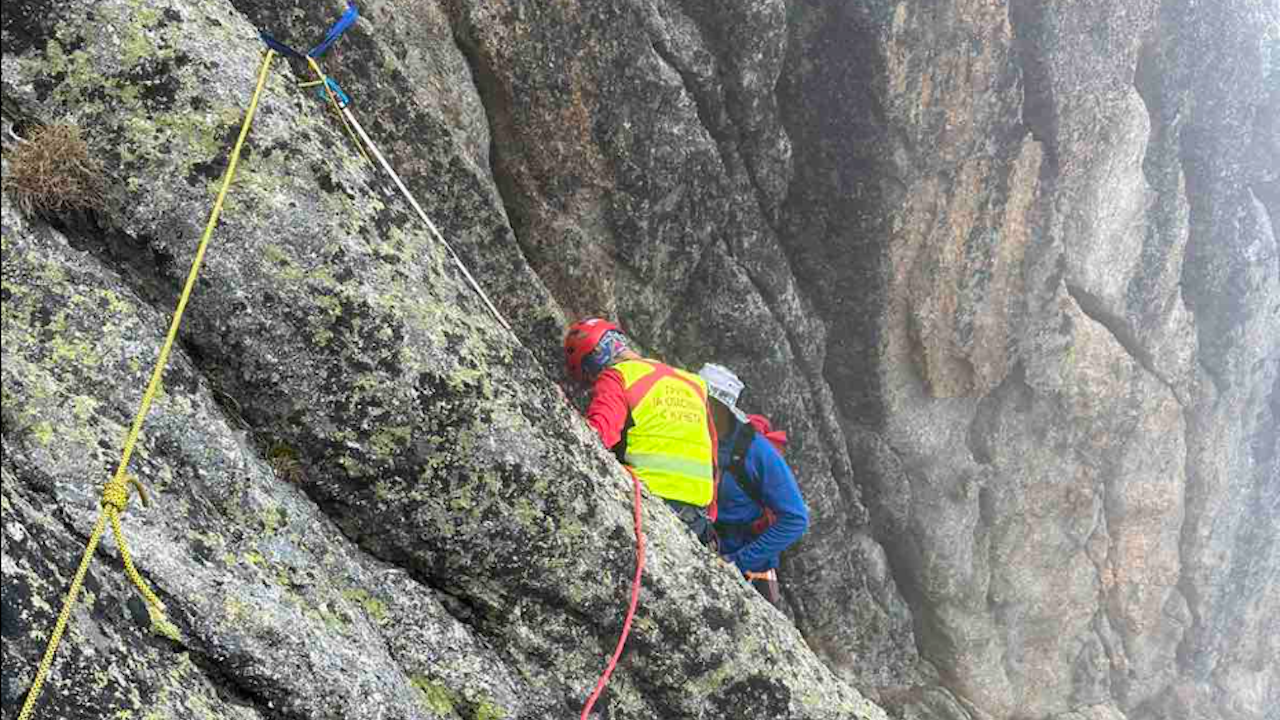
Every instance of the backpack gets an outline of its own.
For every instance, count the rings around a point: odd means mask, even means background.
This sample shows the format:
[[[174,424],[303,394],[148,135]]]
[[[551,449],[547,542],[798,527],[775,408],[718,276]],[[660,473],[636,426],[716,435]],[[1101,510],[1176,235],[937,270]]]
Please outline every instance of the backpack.
[[[759,480],[749,475],[745,468],[745,458],[749,448],[757,434],[762,434],[781,455],[785,454],[785,447],[788,440],[786,431],[773,431],[769,420],[761,415],[748,415],[748,422],[737,435],[726,471],[731,472],[739,485],[745,493],[762,511],[762,516],[750,524],[750,532],[754,535],[763,534],[776,520],[776,514],[763,502],[763,489]]]

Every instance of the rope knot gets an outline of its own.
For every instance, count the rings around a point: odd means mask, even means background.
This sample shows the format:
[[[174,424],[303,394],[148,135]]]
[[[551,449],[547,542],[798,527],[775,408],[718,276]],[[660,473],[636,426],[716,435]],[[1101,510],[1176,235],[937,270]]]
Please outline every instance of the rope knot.
[[[103,487],[101,505],[113,509],[118,513],[122,513],[126,510],[129,500],[129,486],[136,488],[144,506],[150,507],[149,498],[144,486],[137,478],[127,473],[120,473],[105,483]]]

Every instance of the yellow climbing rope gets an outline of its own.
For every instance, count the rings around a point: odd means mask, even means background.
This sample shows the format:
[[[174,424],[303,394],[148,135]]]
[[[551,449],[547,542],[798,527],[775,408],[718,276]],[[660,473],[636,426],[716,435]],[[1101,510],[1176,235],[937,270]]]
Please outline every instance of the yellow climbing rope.
[[[154,610],[163,614],[164,606],[135,568],[123,534],[119,516],[128,505],[130,484],[137,488],[145,504],[149,503],[142,483],[127,473],[128,464],[146,416],[157,391],[206,250],[237,168],[240,154],[258,105],[275,52],[269,49],[263,60],[254,92],[213,208],[197,250],[160,354],[124,445],[120,462],[113,476],[103,487],[101,510],[82,557],[18,720],[29,720],[49,673],[59,644],[80,591],[91,560],[109,520],[127,576]]]

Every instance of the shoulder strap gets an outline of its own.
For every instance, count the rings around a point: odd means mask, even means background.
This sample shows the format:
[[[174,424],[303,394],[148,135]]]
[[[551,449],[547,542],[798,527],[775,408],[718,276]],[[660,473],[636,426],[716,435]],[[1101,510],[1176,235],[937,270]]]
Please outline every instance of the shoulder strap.
[[[667,377],[678,379],[688,385],[700,399],[706,402],[707,398],[705,391],[698,383],[681,374],[669,366],[646,359],[626,361],[647,364],[654,370],[638,380],[624,390],[629,407],[635,407],[657,381]]]
[[[734,479],[747,496],[761,508],[766,508],[763,499],[763,489],[759,478],[753,477],[746,469],[745,464],[746,456],[752,443],[756,437],[757,431],[750,423],[741,423],[732,448],[728,469],[733,475]]]

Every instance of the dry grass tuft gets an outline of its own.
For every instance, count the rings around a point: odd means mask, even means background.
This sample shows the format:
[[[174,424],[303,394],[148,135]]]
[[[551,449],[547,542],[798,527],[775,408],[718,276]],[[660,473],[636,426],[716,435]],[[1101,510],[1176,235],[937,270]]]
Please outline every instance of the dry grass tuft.
[[[4,179],[5,190],[12,193],[24,214],[48,216],[102,208],[104,198],[104,182],[101,164],[91,156],[78,128],[72,125],[59,124],[37,127],[30,136],[7,153],[8,169]]]
[[[267,453],[268,462],[279,479],[295,484],[301,484],[306,481],[305,473],[296,451],[292,448],[282,443],[275,443],[269,449]]]

